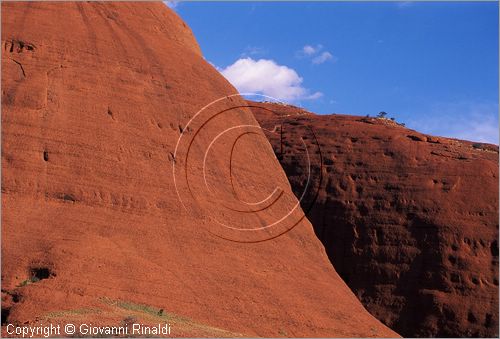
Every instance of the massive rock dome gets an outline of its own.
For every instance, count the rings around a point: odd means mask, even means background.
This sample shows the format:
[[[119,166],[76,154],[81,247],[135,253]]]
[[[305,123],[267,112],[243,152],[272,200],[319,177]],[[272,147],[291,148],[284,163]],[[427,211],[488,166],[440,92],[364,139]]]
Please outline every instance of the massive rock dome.
[[[398,335],[370,315],[333,269],[323,247],[299,207],[290,214],[291,224],[274,224],[297,203],[285,175],[252,114],[230,84],[203,58],[189,28],[162,3],[100,2],[2,2],[2,329],[5,336],[5,324],[88,322],[101,326],[138,321],[154,323],[171,321],[173,336],[351,336],[358,337]],[[277,201],[263,209],[237,210],[238,203],[262,200],[280,191]],[[240,125],[249,133],[220,134]],[[213,195],[206,195],[204,183]],[[220,225],[222,219],[231,225]]]
[[[249,103],[271,142],[297,196],[302,197],[301,203],[337,271],[371,313],[405,337],[498,337],[498,146],[430,136],[408,129],[389,119],[341,115],[315,115],[297,107],[268,103]]]

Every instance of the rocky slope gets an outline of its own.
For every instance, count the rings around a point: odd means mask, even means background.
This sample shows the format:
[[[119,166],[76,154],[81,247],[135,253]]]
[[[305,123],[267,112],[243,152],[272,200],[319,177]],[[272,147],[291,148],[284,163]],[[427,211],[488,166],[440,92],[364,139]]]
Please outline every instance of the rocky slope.
[[[250,102],[253,111],[268,136],[297,196],[305,195],[301,202],[336,270],[372,314],[403,336],[418,336],[496,337],[498,333],[498,146],[429,136],[403,127],[390,120],[341,115],[315,115],[295,107]]]
[[[113,326],[133,319],[145,322],[172,321],[172,336],[220,336],[240,334],[255,336],[397,336],[369,314],[333,269],[322,246],[297,203],[278,161],[249,109],[239,97],[227,97],[237,92],[201,55],[199,47],[186,25],[162,3],[34,2],[2,2],[2,325],[3,336],[7,323],[26,324],[73,321]],[[239,134],[232,133],[237,125],[244,125]],[[199,109],[219,98],[205,110]]]

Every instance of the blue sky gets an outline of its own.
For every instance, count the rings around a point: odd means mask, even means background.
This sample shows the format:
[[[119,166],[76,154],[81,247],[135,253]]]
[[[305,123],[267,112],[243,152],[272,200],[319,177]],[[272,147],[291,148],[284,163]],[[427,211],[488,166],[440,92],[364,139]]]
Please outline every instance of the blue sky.
[[[319,114],[340,113],[362,115],[375,115],[380,111],[385,111],[410,128],[432,134],[494,143],[498,143],[498,3],[418,2],[369,3],[341,2],[238,2],[179,2],[174,9],[193,30],[206,59],[219,69],[240,91],[254,91],[274,96]]]

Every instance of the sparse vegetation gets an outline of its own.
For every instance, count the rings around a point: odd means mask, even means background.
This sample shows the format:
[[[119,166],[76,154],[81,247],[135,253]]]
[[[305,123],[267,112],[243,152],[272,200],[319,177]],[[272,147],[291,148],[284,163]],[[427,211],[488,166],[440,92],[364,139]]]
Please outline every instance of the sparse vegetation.
[[[495,146],[486,144],[487,143],[473,143],[471,146],[473,149],[483,151],[498,153],[498,148],[495,148]]]
[[[151,316],[158,317],[162,317],[169,318],[170,316],[169,314],[163,311],[163,309],[157,309],[148,305],[139,304],[128,302],[116,300],[112,300],[108,298],[103,298],[100,300],[106,304],[118,307],[122,309],[143,313]],[[182,319],[185,320],[187,319]]]
[[[156,323],[159,320],[168,322],[175,326],[178,330],[187,331],[187,333],[207,333],[211,336],[220,337],[239,337],[243,335],[225,330],[195,322],[195,321],[189,318],[181,316],[171,312],[167,312],[161,308],[156,308],[152,306],[125,301],[115,300],[106,297],[102,297],[100,301],[110,306],[117,308],[120,313],[125,311],[126,318],[124,318],[122,322],[126,320],[130,321],[131,318],[140,319],[147,319]],[[123,311],[119,311],[120,308]]]
[[[35,283],[39,281],[40,281],[40,279],[36,277],[32,277],[29,279],[27,279],[22,282],[17,286],[20,287],[24,287],[30,284]]]
[[[377,114],[376,118],[379,119],[389,120],[395,123],[400,126],[405,127],[405,123],[398,123],[394,117],[389,117],[388,119],[388,113],[384,111],[382,111]],[[365,116],[368,118],[369,116],[370,115]]]
[[[280,336],[287,337],[288,335],[286,331],[284,329],[280,328],[278,332]]]
[[[78,322],[83,319],[95,318],[97,315],[103,322],[101,325],[105,326],[106,322],[114,324],[113,321],[117,321],[118,326],[130,327],[134,324],[140,323],[149,324],[156,324],[160,322],[170,324],[177,334],[181,336],[208,337],[242,337],[243,335],[239,333],[232,332],[208,325],[203,324],[189,318],[180,316],[174,313],[166,312],[162,309],[147,305],[112,299],[104,297],[98,299],[106,307],[86,308],[68,310],[64,310],[47,313],[42,319],[57,322],[62,320]],[[128,337],[126,335],[117,337]]]
[[[102,312],[98,309],[90,308],[82,308],[78,309],[66,310],[60,311],[50,312],[46,314],[47,319],[60,318],[71,316],[76,316],[90,314],[98,313]]]

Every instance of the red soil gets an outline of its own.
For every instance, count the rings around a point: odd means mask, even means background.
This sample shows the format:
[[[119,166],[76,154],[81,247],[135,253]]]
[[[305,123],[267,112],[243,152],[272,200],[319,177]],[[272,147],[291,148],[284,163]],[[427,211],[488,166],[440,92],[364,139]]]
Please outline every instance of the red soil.
[[[430,136],[405,128],[390,120],[341,115],[315,115],[295,107],[275,104],[250,103],[264,108],[254,108],[253,112],[263,127],[274,132],[265,132],[282,162],[296,196],[301,195],[307,182],[307,159],[302,138],[310,151],[312,180],[302,204],[337,271],[371,313],[403,336],[496,337],[498,333],[498,146]]]
[[[237,228],[262,226],[280,217],[297,202],[264,134],[248,134],[237,142],[231,162],[233,186],[240,199],[250,201],[267,196],[277,186],[283,190],[282,200],[264,211],[244,213],[222,208],[220,203],[234,200],[229,182],[227,154],[232,145],[226,138],[216,145],[207,163],[207,181],[216,192],[215,199],[203,194],[200,161],[208,144],[222,130],[239,124],[258,125],[248,108],[229,110],[205,126],[187,124],[197,111],[212,101],[237,92],[201,55],[198,45],[186,25],[162,3],[75,2],[69,3],[4,3],[2,8],[2,304],[4,323],[33,324],[46,318],[63,323],[72,319],[103,325],[118,325],[128,311],[145,322],[153,321],[145,315],[160,309],[179,316],[172,328],[172,336],[223,336],[214,327],[251,336],[397,336],[369,314],[334,270],[309,221],[303,219],[287,233],[268,241],[250,242],[274,237],[294,225],[248,232],[222,229],[214,219],[220,215]],[[188,140],[196,136],[190,155],[193,159],[185,173],[191,185],[189,192],[182,174],[175,188],[172,172],[173,162],[182,164],[187,156],[186,148],[175,149],[181,130]],[[212,106],[212,113],[245,102],[235,97]],[[185,199],[192,193],[197,200],[185,201],[186,210],[179,201],[176,190]],[[125,306],[115,309],[102,301],[113,300]],[[299,207],[291,218],[298,221],[303,215]],[[221,236],[245,242],[227,241]]]

